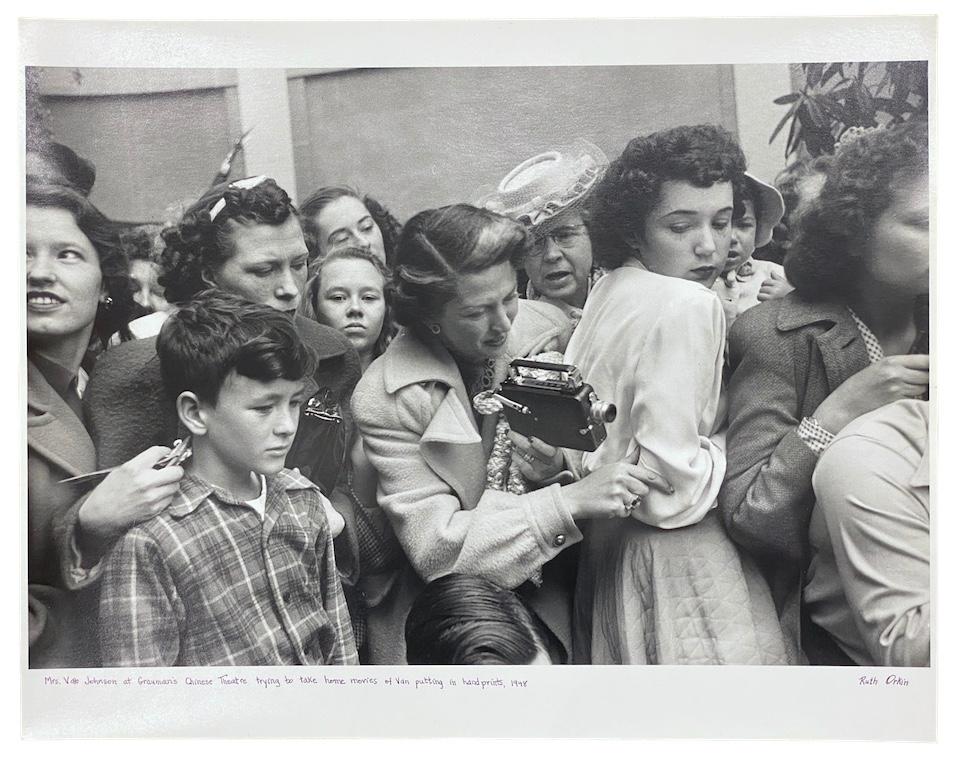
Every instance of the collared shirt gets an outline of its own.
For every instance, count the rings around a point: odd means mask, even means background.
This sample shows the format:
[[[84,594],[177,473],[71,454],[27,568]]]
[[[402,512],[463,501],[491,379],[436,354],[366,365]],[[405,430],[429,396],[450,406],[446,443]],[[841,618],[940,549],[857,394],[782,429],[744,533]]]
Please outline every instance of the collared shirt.
[[[869,328],[859,317],[852,308],[847,307],[854,321],[867,349],[868,356],[871,364],[876,363],[882,360],[884,356],[883,349],[874,333]]]
[[[929,403],[905,398],[859,417],[842,430],[822,455],[812,479],[817,500],[809,530],[812,556],[803,598],[814,621],[833,635],[842,649],[859,665],[926,666],[930,660],[930,524],[928,451]]]
[[[358,660],[349,617],[335,563],[333,544],[320,490],[296,471],[285,470],[266,480],[265,518],[262,522],[247,501],[241,500],[191,474],[185,475],[177,495],[164,513],[130,530],[116,546],[103,572],[100,614],[104,666],[211,666],[226,665],[357,664]]]

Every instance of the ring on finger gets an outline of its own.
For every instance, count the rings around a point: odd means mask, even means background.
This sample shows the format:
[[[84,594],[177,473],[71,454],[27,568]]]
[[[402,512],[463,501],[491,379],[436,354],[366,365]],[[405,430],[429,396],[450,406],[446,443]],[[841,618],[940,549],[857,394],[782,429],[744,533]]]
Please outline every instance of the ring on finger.
[[[637,495],[629,504],[625,505],[628,510],[632,511],[643,504],[644,499],[643,495]]]

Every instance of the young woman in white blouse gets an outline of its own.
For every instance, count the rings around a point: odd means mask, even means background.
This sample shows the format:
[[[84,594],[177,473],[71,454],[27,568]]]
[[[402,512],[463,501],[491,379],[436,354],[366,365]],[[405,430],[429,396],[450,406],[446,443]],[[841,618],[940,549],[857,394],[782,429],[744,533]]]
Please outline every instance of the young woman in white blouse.
[[[584,533],[575,605],[574,645],[576,661],[596,663],[694,664],[699,663],[777,664],[789,661],[767,586],[753,564],[744,561],[725,533],[714,508],[726,467],[719,430],[725,419],[722,390],[725,321],[721,305],[711,288],[725,262],[730,246],[734,183],[744,174],[745,157],[729,133],[715,126],[685,126],[633,139],[601,180],[591,203],[595,259],[611,271],[595,284],[565,355],[604,400],[615,403],[619,414],[603,444],[594,452],[574,458],[575,467],[584,474],[623,459],[662,476],[667,490],[654,489],[631,505],[627,519],[592,521]]]

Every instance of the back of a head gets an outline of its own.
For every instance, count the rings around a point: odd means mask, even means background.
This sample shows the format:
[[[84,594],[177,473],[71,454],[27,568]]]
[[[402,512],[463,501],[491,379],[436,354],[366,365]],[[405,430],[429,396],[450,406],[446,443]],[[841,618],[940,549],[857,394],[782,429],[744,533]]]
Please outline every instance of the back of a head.
[[[482,577],[460,574],[449,574],[428,584],[415,601],[408,614],[405,629],[407,664],[471,665],[476,664],[527,665],[545,652],[545,643],[538,622],[513,591],[499,587]]]
[[[513,220],[488,210],[465,204],[458,204],[436,209],[425,210],[413,216],[403,228],[394,262],[395,302],[396,319],[401,325],[412,327],[456,296],[456,281],[460,275],[480,272],[507,261],[517,270],[532,243],[524,226]]]
[[[311,374],[316,366],[312,351],[302,342],[291,316],[272,307],[247,301],[233,294],[214,289],[199,294],[170,317],[163,325],[156,343],[164,385],[173,398],[188,390],[205,402],[216,403],[221,386],[231,372],[263,382],[281,379],[297,381]]]
[[[893,201],[896,189],[909,180],[928,173],[928,122],[919,120],[906,122],[888,128],[848,131],[839,143],[836,153],[826,169],[823,185],[815,199],[804,207],[798,223],[798,232],[785,260],[786,277],[795,287],[799,295],[810,300],[833,298],[844,300],[850,296],[860,275],[864,245],[870,240],[876,222]]]
[[[210,189],[186,210],[178,223],[163,230],[162,237],[166,245],[160,260],[162,271],[160,282],[164,287],[167,301],[174,303],[186,302],[209,285],[204,275],[233,256],[230,235],[232,229],[238,225],[257,225],[281,226],[292,216],[296,216],[296,209],[287,193],[271,178],[256,177],[218,185]]]
[[[746,169],[745,156],[731,133],[716,125],[678,126],[635,138],[629,142],[619,157],[611,163],[588,204],[595,260],[603,266],[613,268],[621,266],[627,253],[626,243],[632,237],[642,233],[647,217],[658,201],[662,185],[669,181],[685,182],[697,187],[709,187],[714,184],[728,182],[738,185]]]
[[[28,147],[26,159],[26,174],[29,179],[34,179],[41,183],[69,186],[84,196],[89,196],[96,179],[95,166],[88,160],[81,157],[69,147],[60,143],[43,141],[39,145]]]

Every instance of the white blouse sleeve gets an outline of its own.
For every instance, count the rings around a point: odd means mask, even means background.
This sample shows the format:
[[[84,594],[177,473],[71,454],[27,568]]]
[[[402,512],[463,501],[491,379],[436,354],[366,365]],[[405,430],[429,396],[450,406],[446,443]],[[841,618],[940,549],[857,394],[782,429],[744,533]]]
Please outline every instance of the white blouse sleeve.
[[[632,431],[630,459],[662,475],[675,490],[672,494],[652,488],[633,516],[643,522],[661,528],[675,528],[697,523],[714,507],[725,472],[725,454],[710,438],[714,433],[720,404],[725,333],[725,322],[720,302],[713,292],[685,293],[681,300],[669,303],[647,332],[639,334],[626,328],[616,337],[627,342],[621,353],[622,365],[614,385],[619,391],[618,401],[630,408],[620,428]]]

